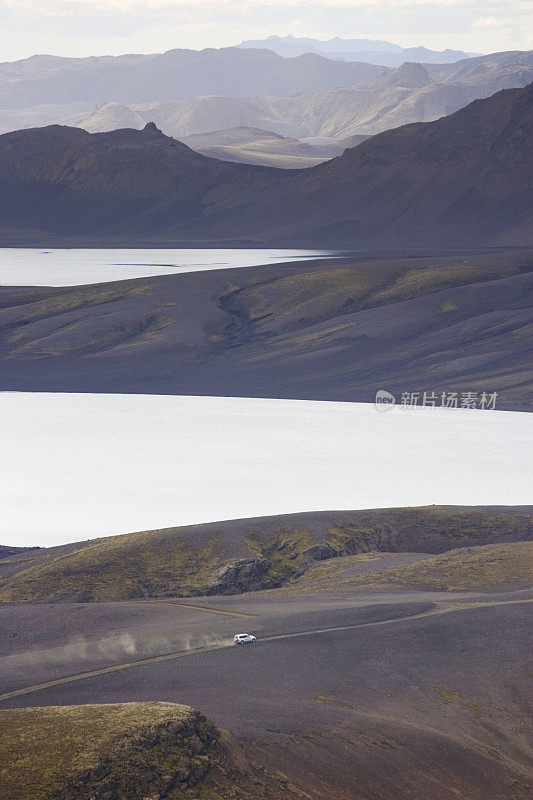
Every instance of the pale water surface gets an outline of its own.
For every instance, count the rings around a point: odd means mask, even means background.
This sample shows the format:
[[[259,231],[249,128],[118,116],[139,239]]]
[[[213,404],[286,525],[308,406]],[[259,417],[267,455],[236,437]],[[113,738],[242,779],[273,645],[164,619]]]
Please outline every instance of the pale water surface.
[[[0,544],[51,545],[111,534],[176,525],[297,511],[439,504],[525,504],[532,501],[533,415],[509,412],[430,408],[398,409],[380,413],[370,404],[206,397],[88,394],[16,393],[0,393]]]
[[[330,251],[248,249],[49,249],[27,248],[0,248],[0,286],[71,286],[195,271],[252,266],[302,260],[331,255]]]

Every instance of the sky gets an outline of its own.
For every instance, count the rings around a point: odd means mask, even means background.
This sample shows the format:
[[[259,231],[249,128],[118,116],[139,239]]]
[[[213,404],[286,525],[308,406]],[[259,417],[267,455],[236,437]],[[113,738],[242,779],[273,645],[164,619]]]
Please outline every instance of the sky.
[[[422,45],[439,51],[446,48],[482,53],[514,49],[533,49],[533,2],[529,0],[363,0],[196,0],[180,2],[169,0],[0,0],[0,59],[10,61],[41,53],[69,56],[162,52],[174,48],[198,49],[233,45],[244,39],[261,38],[271,35],[307,36],[324,39],[334,37],[383,39],[408,47]]]

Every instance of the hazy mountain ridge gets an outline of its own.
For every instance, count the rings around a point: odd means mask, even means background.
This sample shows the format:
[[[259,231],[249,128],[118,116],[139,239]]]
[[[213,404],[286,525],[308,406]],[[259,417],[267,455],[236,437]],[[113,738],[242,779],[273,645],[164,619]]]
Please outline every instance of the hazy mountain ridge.
[[[134,57],[91,59],[61,59],[39,56],[26,61],[0,65],[0,96],[9,89],[11,100],[8,104],[0,102],[0,132],[48,124],[82,124],[86,119],[89,131],[109,129],[119,126],[142,127],[144,123],[153,119],[169,134],[181,136],[246,125],[297,137],[323,135],[312,118],[320,112],[313,111],[308,121],[307,107],[325,105],[322,113],[324,119],[330,114],[328,90],[363,83],[367,84],[390,73],[392,86],[399,85],[396,71],[384,68],[370,67],[374,71],[359,81],[350,76],[323,91],[310,74],[303,98],[293,97],[289,103],[274,92],[264,92],[264,86],[257,84],[248,92],[235,92],[233,82],[229,91],[219,92],[206,74],[202,91],[189,92],[184,100],[172,99],[172,81],[152,86],[151,95],[146,100],[125,98],[122,87],[128,78],[120,75],[123,63],[127,75],[133,71],[132,80],[138,65]],[[465,91],[465,85],[478,90],[465,98],[460,94],[455,103],[464,103],[502,89],[523,85],[533,64],[533,53],[513,51],[474,58],[447,65],[421,65],[425,71],[424,86],[432,79],[438,83],[451,83]],[[80,79],[95,85],[87,98],[83,85],[76,96],[67,95],[55,99],[47,87],[50,81],[60,81],[65,73],[70,73],[74,92]],[[357,102],[359,96],[356,92],[341,121],[344,126],[357,122],[359,114]],[[385,84],[382,79],[373,89],[376,94],[376,111],[380,105],[379,92]],[[147,68],[155,56],[141,56],[142,69]],[[285,100],[295,92],[286,84]],[[106,120],[99,109],[107,108],[111,116]],[[36,89],[32,97],[26,96],[31,86]],[[267,62],[270,55],[284,64],[282,58],[267,53]],[[409,80],[404,88],[416,89]],[[116,116],[120,106],[123,115],[122,119]],[[287,116],[290,125],[281,128]],[[103,95],[96,99],[96,95],[101,88]],[[407,121],[425,121],[416,117]],[[253,69],[248,79],[253,82]],[[259,107],[254,116],[254,103]],[[212,56],[208,54],[203,57],[208,61]],[[251,50],[243,55],[255,55]],[[264,56],[258,50],[260,62]],[[179,54],[189,51],[170,51]]]
[[[70,74],[74,84],[82,79],[105,85],[106,101],[95,106],[90,100],[50,103],[39,99],[40,105],[23,108],[0,108],[0,132],[52,124],[76,125],[93,133],[125,128],[142,129],[147,122],[154,121],[163,132],[183,140],[191,136],[213,134],[210,141],[203,140],[197,151],[225,160],[286,168],[308,167],[340,154],[357,137],[364,137],[411,122],[430,121],[453,112],[475,99],[487,97],[499,90],[524,86],[533,79],[533,52],[511,52],[494,54],[443,65],[405,63],[397,69],[375,68],[376,72],[366,84],[336,87],[322,92],[316,90],[291,97],[282,97],[258,93],[239,97],[218,94],[208,75],[204,75],[208,94],[183,100],[158,100],[157,81],[152,86],[152,102],[128,103],[116,100],[127,82],[122,73],[133,74],[137,68],[146,71],[159,56],[125,56],[118,59],[60,59],[44,56],[0,66],[0,96],[2,69],[15,89],[18,85],[24,93],[31,82],[37,87]],[[255,147],[221,141],[222,132],[228,130],[234,138],[236,129],[254,128],[286,137],[290,142],[277,142],[271,137],[258,136]],[[194,56],[214,63],[216,50]],[[171,57],[180,58],[188,51],[171,51]],[[234,56],[225,54],[226,61]]]
[[[382,70],[378,65],[336,62],[316,54],[307,54],[286,60],[270,50],[248,50],[235,48],[196,50],[171,50],[163,54],[73,59],[65,59],[49,56],[36,56],[22,61],[0,64],[0,109],[24,108],[37,105],[87,102],[98,103],[113,101],[126,104],[160,101],[176,101],[208,94],[238,96],[261,94],[289,97],[296,94],[321,91],[338,86],[370,81]]]
[[[433,51],[422,46],[417,47],[405,48],[387,41],[363,39],[344,39],[338,36],[328,40],[322,40],[289,35],[284,37],[272,36],[262,39],[243,41],[237,46],[241,48],[267,48],[284,57],[292,57],[306,53],[317,53],[333,59],[346,61],[353,60],[393,67],[398,66],[404,61],[416,61],[428,63],[444,63],[456,61],[475,55],[470,53],[447,49],[443,51]]]
[[[478,66],[493,67],[500,67],[506,64],[514,64],[531,65],[533,62],[533,50],[527,50],[525,51],[502,51],[480,56],[476,56],[456,62],[448,64],[425,64],[424,66],[430,75],[440,80],[455,80],[463,76],[468,72]]]
[[[523,87],[533,79],[533,64],[507,64],[499,66],[481,64],[454,82],[441,82],[431,77],[422,65],[406,64],[396,70],[384,72],[368,85],[333,89],[323,93],[287,98],[259,96],[243,98],[201,97],[179,103],[157,103],[130,107],[112,103],[107,104],[89,116],[78,121],[79,126],[93,132],[127,126],[139,128],[152,118],[165,133],[180,138],[240,127],[255,127],[295,139],[318,137],[334,141],[357,135],[368,136],[412,122],[426,122],[450,114],[476,99],[482,99],[502,89]]]

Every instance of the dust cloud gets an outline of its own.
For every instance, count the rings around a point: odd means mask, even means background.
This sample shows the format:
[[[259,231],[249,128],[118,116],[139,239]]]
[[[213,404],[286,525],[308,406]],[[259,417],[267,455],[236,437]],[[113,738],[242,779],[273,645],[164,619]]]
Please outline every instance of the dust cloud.
[[[36,666],[48,664],[70,664],[90,661],[95,662],[115,662],[136,657],[140,658],[182,651],[192,651],[208,647],[223,647],[232,645],[232,638],[215,635],[199,635],[192,633],[181,634],[174,639],[158,636],[151,638],[145,636],[140,644],[130,632],[123,632],[96,639],[88,639],[82,636],[73,637],[67,644],[51,648],[30,650],[0,658],[0,664],[9,669],[18,666]]]

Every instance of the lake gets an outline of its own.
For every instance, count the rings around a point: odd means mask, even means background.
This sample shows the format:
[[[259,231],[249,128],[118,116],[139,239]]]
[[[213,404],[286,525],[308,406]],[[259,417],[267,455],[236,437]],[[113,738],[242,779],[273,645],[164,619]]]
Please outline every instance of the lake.
[[[34,248],[0,248],[0,286],[71,286],[205,270],[234,268],[303,260],[334,255],[330,251],[252,249],[56,249]]]
[[[525,504],[531,500],[533,435],[533,415],[510,412],[434,408],[394,409],[381,414],[370,404],[214,397],[91,394],[18,393],[0,392],[0,509],[0,543],[7,545],[50,545],[125,532],[243,517],[313,510],[334,510],[436,504]]]

